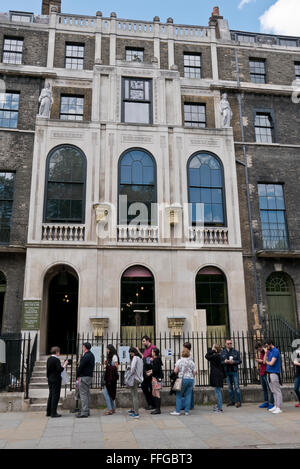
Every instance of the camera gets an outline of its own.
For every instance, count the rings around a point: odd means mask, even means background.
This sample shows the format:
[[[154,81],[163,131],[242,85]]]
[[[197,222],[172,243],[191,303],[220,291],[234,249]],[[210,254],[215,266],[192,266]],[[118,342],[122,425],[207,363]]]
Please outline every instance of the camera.
[[[68,359],[68,365],[71,365],[72,363],[72,359]]]

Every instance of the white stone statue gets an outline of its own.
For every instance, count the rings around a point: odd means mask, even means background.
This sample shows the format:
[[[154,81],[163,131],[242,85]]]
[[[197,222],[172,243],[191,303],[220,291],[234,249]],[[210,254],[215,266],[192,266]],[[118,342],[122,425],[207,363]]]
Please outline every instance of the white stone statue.
[[[39,99],[39,101],[40,105],[38,117],[50,118],[50,112],[53,102],[52,94],[49,82],[42,90]]]
[[[227,95],[225,92],[222,96],[222,98],[220,104],[220,110],[222,121],[221,126],[222,124],[222,128],[227,128],[231,127],[231,120],[233,116],[230,105],[228,101]]]

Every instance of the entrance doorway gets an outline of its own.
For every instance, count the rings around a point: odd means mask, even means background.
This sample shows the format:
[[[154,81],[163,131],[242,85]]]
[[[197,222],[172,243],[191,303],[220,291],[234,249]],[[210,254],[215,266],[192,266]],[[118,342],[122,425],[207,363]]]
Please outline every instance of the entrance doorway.
[[[61,271],[53,277],[49,284],[48,297],[48,317],[47,340],[47,352],[49,353],[52,346],[58,345],[61,349],[61,353],[66,354],[71,353],[72,343],[68,341],[68,338],[76,338],[77,330],[78,302],[78,280],[76,276],[62,267]]]
[[[283,272],[274,272],[267,278],[266,287],[267,298],[269,317],[280,317],[290,324],[290,327],[297,328],[295,298],[294,287],[289,276]]]
[[[151,272],[143,266],[135,266],[126,270],[121,279],[121,335],[122,341],[140,339],[144,334],[154,339],[155,331],[155,301],[154,278]]]

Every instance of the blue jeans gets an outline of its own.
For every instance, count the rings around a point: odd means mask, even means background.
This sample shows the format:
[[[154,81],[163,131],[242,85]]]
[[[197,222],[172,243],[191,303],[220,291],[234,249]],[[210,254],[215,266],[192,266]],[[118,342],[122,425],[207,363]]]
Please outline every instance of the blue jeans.
[[[241,403],[241,394],[239,386],[238,373],[239,372],[226,372],[226,376],[227,382],[229,389],[230,398],[233,403],[235,403],[235,396],[234,392],[233,387],[234,386],[236,392],[237,402]]]
[[[300,375],[295,378],[294,389],[296,394],[300,404]]]
[[[194,383],[194,379],[184,379],[182,380],[182,384],[181,391],[176,391],[176,412],[180,413],[182,409],[183,397],[184,399],[184,408],[185,412],[189,412],[191,405],[192,394]]]
[[[115,401],[112,400],[110,396],[106,387],[105,385],[104,388],[104,395],[106,402],[107,408],[109,411],[114,410],[116,406],[115,405]]]
[[[217,405],[218,409],[222,409],[222,388],[220,387],[214,387],[217,398]]]
[[[270,404],[274,404],[274,398],[273,394],[270,389],[267,375],[263,375],[265,376],[260,376],[260,381],[263,389],[264,395],[264,402],[268,402]],[[270,394],[270,400],[269,397],[269,392]]]

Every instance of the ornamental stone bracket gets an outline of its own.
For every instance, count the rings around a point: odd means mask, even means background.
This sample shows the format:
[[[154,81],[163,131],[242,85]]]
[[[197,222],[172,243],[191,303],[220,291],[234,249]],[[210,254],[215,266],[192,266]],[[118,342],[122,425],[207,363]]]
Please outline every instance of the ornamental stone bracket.
[[[174,336],[181,336],[183,333],[183,328],[185,320],[185,318],[183,317],[176,317],[178,318],[173,317],[172,318],[168,318],[168,327],[171,331],[171,334]]]
[[[91,321],[94,331],[95,338],[96,337],[104,337],[107,330],[109,326],[109,318],[98,318],[94,317],[96,318],[90,318],[90,323]]]
[[[179,224],[181,220],[182,214],[182,206],[179,204],[173,204],[170,206],[166,207],[166,213],[168,222],[171,226],[175,226]]]
[[[105,224],[109,221],[110,209],[110,204],[106,203],[97,203],[93,205],[95,216],[96,223]]]

